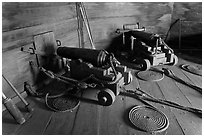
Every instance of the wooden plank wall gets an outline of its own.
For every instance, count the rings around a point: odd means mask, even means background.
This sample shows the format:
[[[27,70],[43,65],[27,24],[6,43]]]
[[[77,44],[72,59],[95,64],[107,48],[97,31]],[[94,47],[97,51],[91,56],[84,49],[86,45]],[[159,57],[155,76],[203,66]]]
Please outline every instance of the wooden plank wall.
[[[148,30],[148,32],[163,34],[165,34],[168,29],[168,28],[171,23],[171,14],[173,9],[173,3],[169,2],[170,3],[139,3],[135,2],[125,3],[127,2],[119,3],[114,3],[109,2],[109,3],[105,2],[107,3],[100,2],[102,3],[85,3],[85,5],[90,23],[94,41],[96,48],[103,49],[101,48],[105,48],[110,45],[111,40],[117,36],[119,36],[115,34],[116,29],[118,28],[122,29],[123,24],[133,24],[138,22]],[[85,43],[89,44],[88,37],[89,36],[85,35]]]
[[[21,93],[23,90],[23,82],[27,81],[31,81],[34,86],[35,80],[27,61],[35,60],[35,56],[20,52],[20,47],[23,46],[28,47],[32,45],[33,39],[33,35],[35,35],[49,31],[53,31],[55,34],[55,38],[60,40],[63,46],[78,47],[77,21],[76,18],[75,3],[55,3],[35,2],[25,3],[21,2],[7,3],[3,2],[2,5],[2,72]],[[192,22],[195,20],[201,22],[200,15],[201,17],[201,10],[197,3],[193,4],[167,2],[153,3],[141,3],[131,2],[127,3],[125,2],[121,3],[101,2],[90,3],[84,3],[90,24],[94,42],[97,49],[102,49],[108,47],[112,39],[116,37],[115,30],[122,27],[123,24],[135,23],[140,22],[141,26],[146,27],[148,32],[153,32],[165,35],[169,28],[171,22],[181,16],[190,17]],[[3,87],[3,92],[5,92],[7,96],[14,97],[13,93],[3,79],[2,83]],[[85,47],[90,48],[87,32],[84,26],[84,39]],[[187,11],[179,6],[183,6],[187,7],[188,11]],[[194,16],[194,15],[191,11],[200,12]],[[189,32],[190,34],[194,29]]]
[[[20,47],[24,46],[25,48],[32,47],[33,36],[44,32],[53,31],[55,35],[55,38],[60,40],[63,45],[76,46],[78,45],[77,32],[77,25],[75,9],[75,3],[40,3],[42,2],[36,3],[35,2],[29,3],[21,3],[16,2],[12,3],[2,3],[2,72],[11,82],[16,87],[19,92],[23,92],[23,83],[28,80],[33,86],[35,83],[35,77],[31,71],[29,64],[29,61],[35,61],[35,55],[31,55],[20,51]],[[11,97],[16,96],[6,82],[2,79],[3,91],[7,96]]]

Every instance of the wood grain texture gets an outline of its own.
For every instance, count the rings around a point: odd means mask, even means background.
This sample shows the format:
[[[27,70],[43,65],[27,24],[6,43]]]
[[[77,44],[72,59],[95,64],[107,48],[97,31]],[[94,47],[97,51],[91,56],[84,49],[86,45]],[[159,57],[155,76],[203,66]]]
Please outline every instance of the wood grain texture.
[[[97,3],[84,3],[87,11],[88,16],[90,19],[95,18],[109,18],[131,16],[139,16],[137,17],[144,21],[145,20],[149,20],[149,18],[148,18],[149,16],[151,20],[152,19],[156,17],[163,16],[162,14],[167,14],[171,12],[171,3],[166,2],[160,3],[150,3],[132,2],[101,2]],[[151,13],[153,14],[148,14]],[[141,18],[144,17],[143,19]],[[155,10],[156,9],[158,10]]]
[[[16,104],[21,101],[19,97],[17,96],[13,97],[15,98],[11,98],[14,103],[15,104]],[[24,98],[26,98],[28,95],[25,91],[21,93],[21,96]],[[6,109],[5,105],[3,103],[2,105],[2,111],[5,111]]]
[[[34,106],[35,110],[32,117],[22,126],[17,125],[11,122],[12,120],[7,113],[3,113],[3,128],[4,134],[19,134],[24,135],[26,134],[33,135],[31,134],[38,135],[42,134],[47,135],[72,135],[70,134],[79,135],[144,135],[148,135],[151,133],[144,132],[139,130],[132,126],[128,118],[128,113],[131,108],[136,105],[145,105],[135,98],[130,96],[126,96],[121,93],[116,98],[115,102],[110,106],[101,106],[97,104],[97,97],[98,90],[92,89],[88,89],[83,92],[83,100],[81,100],[80,106],[72,112],[58,113],[53,112],[46,107],[43,99],[34,98],[30,98],[28,101]],[[169,77],[165,76],[163,80],[156,82],[149,82],[138,79],[134,76],[137,70],[130,69],[133,75],[133,79],[132,83],[126,86],[126,89],[135,90],[135,88],[139,86],[145,91],[155,97],[159,99],[164,99],[178,103],[184,106],[188,106],[197,108],[201,108],[202,104],[202,96],[190,88],[186,86],[176,82]],[[168,118],[170,123],[168,128],[166,131],[159,134],[176,135],[202,135],[202,119],[191,113],[181,110],[163,105],[150,102],[147,102],[152,105],[164,113]],[[183,79],[192,82],[177,66],[170,67],[168,66],[164,66],[170,68],[175,74],[180,76]],[[184,63],[191,62],[179,60],[179,64]],[[18,106],[23,107],[19,103]]]
[[[184,134],[179,124],[176,119],[175,115],[173,113],[172,115],[171,109],[170,107],[155,103],[149,102],[148,103],[152,105],[158,109],[165,114],[168,118],[170,123],[168,129],[162,134],[169,134],[180,135]],[[159,83],[165,80],[163,79],[162,81],[156,82],[149,82],[141,80],[138,79],[141,89],[142,89],[149,94],[157,98],[164,99],[166,99],[164,95],[163,96],[163,92],[164,92],[162,88],[158,87],[157,83]]]
[[[54,112],[49,111],[44,104],[44,100],[43,99],[39,99],[35,98],[33,99],[28,102],[33,103],[35,104],[33,105],[35,110],[34,111],[32,114],[32,118],[31,116],[30,119],[26,121],[26,123],[22,125],[20,129],[16,131],[16,134],[25,135],[42,135],[49,124],[51,117],[53,113]]]
[[[74,47],[78,44],[76,32],[77,26],[76,16],[75,9],[75,3],[41,3],[36,2],[28,3],[19,2],[9,3],[6,2],[2,4],[2,31],[3,29],[2,38],[2,70],[5,74],[19,91],[19,92],[23,92],[23,82],[30,81],[32,85],[35,85],[37,76],[34,76],[38,73],[33,73],[29,65],[29,61],[36,61],[34,56],[19,50],[23,45],[25,49],[32,47],[32,43],[34,40],[33,36],[42,33],[49,31],[53,31],[55,33],[56,39],[62,40],[62,44],[67,45]],[[9,86],[3,81],[3,90],[5,94],[11,97],[15,96]]]
[[[186,43],[190,42],[192,43],[194,42],[195,44],[201,41],[202,29],[201,30],[202,26],[202,23],[194,21],[189,21],[181,20],[181,22],[179,21],[173,25],[171,29],[170,34],[171,39],[177,38],[178,39],[180,34],[181,40],[181,42],[186,42]],[[196,36],[198,37],[196,40]],[[184,45],[183,45],[184,47],[186,46]]]
[[[3,32],[9,31],[12,30],[19,29],[23,28],[30,27],[43,24],[47,24],[55,22],[68,20],[68,19],[76,17],[76,14],[74,9],[75,7],[74,3],[71,5],[67,3],[63,3],[55,4],[53,3],[49,5],[48,4],[48,3],[40,3],[42,4],[36,3],[31,3],[33,4],[25,3],[14,3],[12,4],[8,3],[4,3],[3,6],[2,13],[3,11],[2,20],[2,28]],[[46,4],[48,5],[46,6],[45,6]]]
[[[9,79],[9,80],[19,92],[23,92],[24,90],[23,83],[26,81],[33,82],[32,74],[30,68],[29,61],[34,61],[35,63],[35,57],[32,55],[27,54],[29,53],[25,53],[21,51],[19,50],[21,49],[15,49],[7,52],[4,52],[2,55],[2,72],[5,76],[5,77]],[[3,80],[2,79],[3,84],[2,89],[5,94],[10,97],[12,97],[15,95],[13,91],[7,83]]]
[[[121,135],[128,134],[128,129],[126,125],[125,119],[125,115],[124,115],[127,110],[125,107],[124,102],[124,97],[118,96],[117,95],[115,102],[110,106],[106,107],[105,106],[101,112],[100,131],[99,133],[103,135]]]
[[[4,111],[2,114],[2,135],[15,135],[18,130],[20,129],[21,125],[18,124],[13,118],[8,111]],[[4,124],[5,123],[7,124]]]
[[[35,56],[21,52],[19,47],[29,48],[34,40],[33,36],[44,32],[53,31],[56,39],[60,40],[63,46],[74,47],[78,47],[79,43],[78,39],[76,14],[75,7],[75,3],[64,3],[58,2],[54,3],[46,2],[37,2],[25,3],[21,2],[7,3],[3,2],[2,7],[2,71],[8,79],[12,82],[19,92],[23,92],[23,82],[29,81],[34,85],[36,81],[36,74],[32,72],[28,63],[30,61],[35,61]],[[96,2],[88,3],[84,3],[87,12],[92,33],[95,45],[97,49],[103,49],[107,47],[111,44],[113,38],[117,37],[115,30],[122,27],[123,24],[128,24],[140,22],[142,26],[146,27],[148,32],[165,35],[168,30],[171,23],[179,18],[184,19],[182,33],[186,35],[201,33],[201,14],[202,3],[182,3],[164,2],[156,3],[120,2],[116,3],[104,2]],[[113,105],[107,108],[90,104],[86,102],[82,103],[77,113],[67,113],[67,115],[51,113],[45,109],[40,108],[36,110],[30,122],[26,123],[20,130],[14,129],[15,133],[20,134],[148,134],[137,130],[130,126],[125,115],[130,108],[136,104],[142,103],[130,97],[118,96],[116,101]],[[186,86],[174,82],[170,78],[165,78],[164,81],[151,84],[139,81],[140,85],[150,93],[157,97],[174,101],[186,105],[201,108],[200,95]],[[167,134],[201,134],[201,120],[190,113],[185,112],[178,110],[152,103],[167,115],[170,121],[170,126],[167,131]],[[172,69],[184,79],[197,85],[202,86],[199,78],[187,72],[180,71],[176,68]],[[13,97],[14,95],[9,86],[3,80],[2,89],[8,96]],[[170,38],[178,38],[179,32],[179,27],[177,23],[171,31]],[[84,37],[84,43],[86,48],[91,48],[85,27],[83,31]],[[135,88],[135,83],[129,86],[129,88]],[[42,119],[42,115],[46,117],[40,122],[37,120]],[[37,127],[33,130],[30,128]],[[10,129],[7,133],[12,132]],[[56,129],[56,125],[60,125]],[[61,119],[62,123],[59,122]]]
[[[113,38],[118,37],[118,34],[115,33],[116,29],[122,29],[123,24],[129,24],[134,23],[138,21],[136,18],[132,17],[116,17],[114,18],[102,18],[91,20],[90,18],[90,24],[94,43],[103,43],[109,42],[104,47],[95,45],[97,46],[95,47],[98,49],[106,48],[110,43],[113,39]],[[161,24],[156,24],[149,22],[141,22],[141,26],[147,27],[146,28],[148,33],[157,33],[163,35],[167,32],[168,29],[169,28]],[[84,39],[85,43],[89,43],[89,40],[88,35],[86,30],[84,28]],[[162,22],[165,24],[167,23]],[[168,20],[167,21],[168,23]],[[101,27],[102,26],[104,27]]]
[[[16,44],[20,44],[21,40],[24,41],[25,38],[27,41],[30,36],[31,38],[29,39],[32,39],[33,36],[38,34],[50,31],[53,31],[55,33],[56,37],[62,35],[67,35],[67,33],[72,32],[70,31],[76,30],[77,26],[77,22],[75,18],[73,19],[67,20],[63,22],[57,22],[49,24],[45,24],[31,27],[25,28],[20,29],[7,32],[3,33],[2,36],[2,40],[3,44],[2,45],[3,49],[6,48],[10,47],[8,46],[13,46],[15,45],[15,42],[20,42]],[[14,43],[14,44],[9,43],[11,42]]]
[[[76,115],[77,119],[76,117],[75,122],[72,129],[71,134],[74,135],[78,135],[82,134],[87,135],[95,135],[99,134],[96,132],[98,131],[97,128],[99,128],[97,124],[98,124],[99,120],[98,122],[98,107],[97,105],[85,102],[81,103],[81,104],[77,114]]]
[[[136,3],[138,2],[129,3],[123,2],[125,3],[85,3],[85,5],[90,23],[91,29],[93,33],[94,41],[98,41],[113,38],[111,37],[117,28],[122,28],[123,24],[133,24],[139,22],[141,23],[141,28],[142,26],[146,27],[148,32],[155,33],[164,34],[166,33],[171,22],[172,3]]]
[[[177,19],[180,18],[183,20],[187,21],[191,21],[202,22],[202,3],[200,2],[175,2],[173,7],[172,20],[172,21]]]
[[[42,104],[43,104],[43,100],[41,100],[41,101],[37,99],[37,103],[36,104],[36,100],[28,98],[26,99],[34,109],[34,112],[31,114],[26,111],[22,102],[19,102],[17,105],[19,109],[22,113],[24,117],[26,120],[26,122],[22,125],[17,124],[15,121],[7,111],[4,111],[2,114],[2,134],[16,135],[19,134],[25,134],[25,135],[34,133],[39,134],[40,134],[46,124],[47,120],[47,117],[49,117],[49,113],[50,114]],[[40,117],[39,115],[43,114],[44,112],[43,119],[41,115]],[[31,124],[34,126],[29,126]],[[40,121],[40,122],[38,121],[39,119]],[[41,105],[40,107],[38,106]]]
[[[11,7],[26,8],[33,8],[40,7],[38,8],[49,7],[56,7],[66,5],[72,5],[76,3],[70,2],[65,2],[67,3],[63,2],[57,2],[59,3],[53,2],[3,2],[2,5],[7,7]]]
[[[181,70],[181,71],[186,78],[184,79],[189,82],[190,82],[190,83],[195,85],[201,88],[202,88],[202,76],[199,76],[186,71],[182,69]],[[180,65],[184,64],[188,64],[194,66],[198,66],[202,68],[202,65],[200,64],[195,63],[191,62],[190,62],[185,59],[180,58]],[[180,66],[179,67],[180,69]]]
[[[202,43],[201,39],[202,35],[202,22],[202,4],[199,2],[175,2],[173,5],[172,20],[171,18],[172,25],[176,20],[180,19],[181,21],[180,23],[179,21],[173,25],[171,30],[170,31],[170,39],[168,39],[173,48],[178,48],[178,45],[180,45],[180,48],[183,49],[201,49],[202,47]],[[179,44],[179,37],[181,38]]]
[[[50,123],[49,124],[43,133],[45,135],[70,135],[73,127],[75,118],[77,114],[78,108],[75,109],[75,110],[71,112],[57,113],[53,113],[51,117]],[[57,125],[59,126],[56,126]]]
[[[196,108],[202,109],[202,102],[200,102],[200,99],[202,99],[202,94],[195,90],[189,87],[178,82],[176,82],[177,87],[179,88],[189,101],[191,105],[192,106]],[[172,68],[172,71],[176,73],[174,74],[178,76],[179,75],[181,79],[194,85],[197,85],[193,83],[197,83],[193,81],[190,81],[194,79],[191,77],[195,77],[193,76],[190,77],[193,79],[189,79],[189,77],[188,77],[184,74],[182,74],[182,71],[180,69],[176,70],[176,68]],[[200,83],[202,81],[200,78]],[[195,80],[198,81],[199,81],[199,80]]]
[[[162,93],[166,100],[169,100],[177,103],[184,106],[194,107],[199,108],[199,107],[201,104],[201,96],[197,94],[200,94],[189,88],[176,82],[170,78],[168,77],[166,77],[166,78],[159,82],[158,83],[159,88],[161,89]],[[195,135],[201,134],[201,127],[202,122],[201,122],[199,117],[192,113],[177,109],[173,108],[171,108],[171,110],[175,116],[184,134],[197,134]],[[178,74],[180,70],[175,67],[172,67],[173,71],[182,78],[184,77],[180,74]]]
[[[7,135],[12,134],[16,134],[16,132],[20,129],[21,125],[18,125],[18,124],[8,111],[3,111],[7,109],[5,107],[2,103],[2,112],[3,110],[2,115],[2,134]],[[19,97],[16,96],[15,98],[12,98],[13,103],[14,102],[21,112],[26,120],[30,117],[30,114],[26,112],[27,111],[23,108],[26,108],[22,105],[23,103],[19,101],[21,101]],[[28,97],[27,96],[26,92],[22,92],[24,93],[21,93],[21,96],[24,98]],[[28,101],[27,98],[26,101]],[[18,103],[19,102],[21,103]]]
[[[124,96],[120,95],[122,96],[121,98],[123,101],[125,108],[125,110],[123,118],[125,122],[127,125],[127,134],[132,135],[150,135],[150,133],[149,133],[135,129],[137,128],[133,126],[129,121],[128,117],[130,109],[136,106],[145,105],[142,102],[135,98],[130,96]],[[125,89],[130,90],[134,90],[139,87],[140,87],[138,80],[135,76],[136,71],[133,69],[128,69],[130,70],[132,75],[133,75],[133,82],[132,82],[128,85],[125,86]]]
[[[73,135],[78,135],[82,134],[87,135],[99,135],[100,133],[100,128],[101,116],[102,116],[100,112],[103,110],[103,107],[99,105],[97,97],[97,93],[98,94],[100,90],[96,88],[97,89],[90,89],[92,88],[88,89],[82,90],[82,93],[80,97],[81,102],[79,107],[75,116],[74,122],[71,133]]]
[[[197,134],[195,135],[201,134],[201,127],[202,121],[201,123],[200,118],[193,114],[185,111],[180,110],[173,108],[171,108],[171,110],[175,116],[181,128],[185,135],[186,134]],[[164,95],[166,100],[170,100],[184,106],[192,106],[191,103],[186,96],[182,93],[181,89],[179,89],[176,84],[171,82],[174,82],[170,80],[172,79],[167,78],[163,80],[159,86],[162,90],[162,92]],[[167,82],[172,84],[168,84],[170,86],[167,86]],[[166,86],[164,86],[165,84]]]

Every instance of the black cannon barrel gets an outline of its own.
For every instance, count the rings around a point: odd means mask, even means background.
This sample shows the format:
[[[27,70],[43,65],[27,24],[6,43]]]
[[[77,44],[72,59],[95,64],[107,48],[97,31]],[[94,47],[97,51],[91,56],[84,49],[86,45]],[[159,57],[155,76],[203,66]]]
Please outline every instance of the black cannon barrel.
[[[72,59],[81,59],[86,62],[88,62],[94,65],[95,66],[100,67],[106,65],[108,62],[109,57],[108,57],[107,53],[103,50],[88,49],[82,48],[63,47],[58,47],[57,50],[57,54],[62,57]]]
[[[130,33],[128,34],[134,37],[137,38],[142,41],[146,43],[147,44],[151,44],[149,45],[153,44],[155,45],[155,44],[157,40],[157,37],[159,37],[158,34],[143,32],[145,31],[131,31],[127,32]]]

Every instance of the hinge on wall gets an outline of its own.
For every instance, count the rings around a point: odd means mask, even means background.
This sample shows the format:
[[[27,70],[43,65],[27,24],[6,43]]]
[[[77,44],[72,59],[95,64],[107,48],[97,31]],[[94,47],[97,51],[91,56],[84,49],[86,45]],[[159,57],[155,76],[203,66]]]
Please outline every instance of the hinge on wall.
[[[37,55],[45,56],[47,55],[43,52],[37,51],[35,48],[35,44],[33,41],[33,46],[28,48],[29,49],[25,49],[23,45],[20,50],[24,52]],[[56,40],[57,46],[61,46],[61,41],[60,40]]]
[[[42,57],[48,56],[51,54],[48,54],[42,50],[39,50],[35,47],[37,46],[35,42],[31,42],[33,43],[25,48],[25,46],[22,46],[20,49],[21,51],[27,53],[31,55],[35,55],[37,64],[38,67],[42,66],[39,64],[41,64],[40,61]],[[54,40],[54,43],[56,41],[56,46],[61,46],[61,41],[60,40]],[[54,52],[53,54],[55,54]],[[46,46],[46,43],[45,44]],[[38,46],[39,48],[39,45]]]
[[[21,47],[21,51],[32,54],[39,55],[45,55],[45,54],[36,50],[32,47],[29,47],[27,50],[23,47]]]

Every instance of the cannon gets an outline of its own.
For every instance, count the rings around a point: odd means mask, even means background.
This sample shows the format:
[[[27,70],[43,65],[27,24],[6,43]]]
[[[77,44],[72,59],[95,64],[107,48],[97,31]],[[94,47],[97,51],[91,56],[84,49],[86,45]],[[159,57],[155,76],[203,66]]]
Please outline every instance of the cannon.
[[[126,25],[123,26],[123,29],[118,29],[117,28],[116,33],[120,34],[121,32],[123,35],[123,47],[124,45],[127,50],[128,48],[128,56],[127,58],[133,62],[139,64],[141,64],[142,68],[142,70],[148,70],[151,66],[164,65],[162,64],[176,65],[178,61],[178,59],[174,52],[164,41],[161,37],[160,35],[152,33],[146,32],[146,30],[143,26],[143,28],[139,28],[139,24],[135,25],[131,24],[131,25],[128,26],[136,26],[138,27],[129,27]]]
[[[131,72],[127,70],[127,67],[120,64],[114,56],[115,55],[111,54],[104,50],[88,49],[82,48],[60,47],[58,47],[56,51],[57,55],[64,58],[70,59],[69,68],[70,66],[70,77],[79,81],[91,78],[94,82],[99,83],[103,86],[100,87],[100,91],[98,94],[98,100],[101,105],[107,106],[111,105],[114,101],[116,96],[119,95],[122,86],[129,84],[132,80],[132,77]]]
[[[91,84],[100,85],[100,91],[98,94],[98,100],[100,104],[105,105],[110,105],[115,101],[115,96],[119,95],[120,88],[128,84],[132,81],[132,76],[130,71],[128,71],[126,66],[121,65],[119,61],[115,58],[113,54],[106,51],[107,50],[102,50],[82,48],[75,48],[64,46],[62,46],[60,41],[58,40],[55,41],[54,34],[52,31],[47,33],[43,33],[42,35],[36,36],[34,38],[36,42],[33,43],[33,47],[29,47],[29,49],[24,48],[26,47],[21,47],[21,51],[26,53],[35,54],[36,56],[36,64],[31,61],[29,62],[32,67],[34,66],[38,68],[42,72],[52,79],[56,79],[67,84],[71,84],[74,87],[82,89],[89,86],[92,87]],[[67,76],[63,76],[64,70],[68,70],[69,77]],[[90,84],[85,83],[90,81],[93,82]]]

